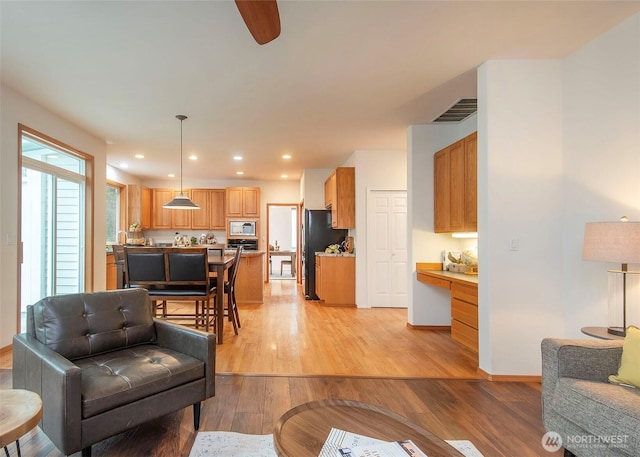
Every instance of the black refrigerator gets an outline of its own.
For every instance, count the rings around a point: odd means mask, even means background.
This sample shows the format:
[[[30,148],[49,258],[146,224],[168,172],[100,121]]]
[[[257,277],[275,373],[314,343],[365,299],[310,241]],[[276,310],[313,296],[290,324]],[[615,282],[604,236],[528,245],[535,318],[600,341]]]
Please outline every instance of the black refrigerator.
[[[308,300],[318,300],[315,290],[315,252],[323,252],[327,246],[333,244],[338,244],[345,240],[348,233],[348,229],[333,229],[331,226],[331,210],[313,210],[305,209],[302,231],[303,237],[303,254],[304,288],[305,298]]]

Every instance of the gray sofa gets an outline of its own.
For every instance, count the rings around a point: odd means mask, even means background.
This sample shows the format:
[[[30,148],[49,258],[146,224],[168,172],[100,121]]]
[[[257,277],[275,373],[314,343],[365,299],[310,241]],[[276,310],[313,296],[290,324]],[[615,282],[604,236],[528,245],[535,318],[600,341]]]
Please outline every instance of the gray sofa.
[[[59,450],[68,455],[82,450],[82,456],[90,456],[93,444],[150,420],[193,404],[195,430],[199,427],[200,402],[214,395],[215,379],[215,335],[154,319],[147,291],[142,289],[64,295],[45,298],[27,308],[27,334],[15,335],[13,341],[13,387],[34,391],[42,397],[43,415],[40,427]]]
[[[601,340],[567,340],[550,338],[542,340],[542,398],[543,420],[546,431],[560,434],[566,455],[574,455],[580,457],[605,457],[640,456],[640,390],[608,383],[608,376],[617,373],[622,352],[622,340],[609,341]]]

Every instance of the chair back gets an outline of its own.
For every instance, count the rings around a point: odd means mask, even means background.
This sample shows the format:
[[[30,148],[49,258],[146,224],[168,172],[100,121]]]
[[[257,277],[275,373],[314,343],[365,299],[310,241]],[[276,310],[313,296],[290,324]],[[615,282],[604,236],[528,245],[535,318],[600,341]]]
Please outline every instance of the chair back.
[[[209,284],[208,273],[208,252],[206,247],[202,248],[165,248],[166,261],[167,279],[170,283],[175,285],[206,286]]]
[[[236,252],[234,259],[234,262],[231,271],[231,276],[229,279],[229,285],[230,289],[234,289],[235,282],[239,268],[240,263],[241,255],[243,248],[242,246],[238,246]]]
[[[126,287],[152,286],[161,284],[166,281],[166,272],[164,254],[162,248],[129,247],[125,246],[124,252]]]

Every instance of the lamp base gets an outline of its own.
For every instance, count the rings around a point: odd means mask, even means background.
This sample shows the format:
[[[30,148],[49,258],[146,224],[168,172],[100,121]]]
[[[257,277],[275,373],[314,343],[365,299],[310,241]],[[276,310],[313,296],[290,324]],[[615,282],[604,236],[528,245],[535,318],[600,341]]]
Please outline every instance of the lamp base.
[[[618,336],[626,336],[626,329],[623,327],[608,327],[607,329],[607,333]]]

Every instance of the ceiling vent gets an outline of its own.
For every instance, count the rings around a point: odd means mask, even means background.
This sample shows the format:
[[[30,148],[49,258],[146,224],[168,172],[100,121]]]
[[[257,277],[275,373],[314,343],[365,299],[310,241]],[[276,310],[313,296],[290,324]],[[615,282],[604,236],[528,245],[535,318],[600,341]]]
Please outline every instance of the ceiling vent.
[[[471,115],[477,112],[477,98],[464,98],[459,100],[443,113],[434,119],[431,123],[439,123],[460,122],[462,121]]]

